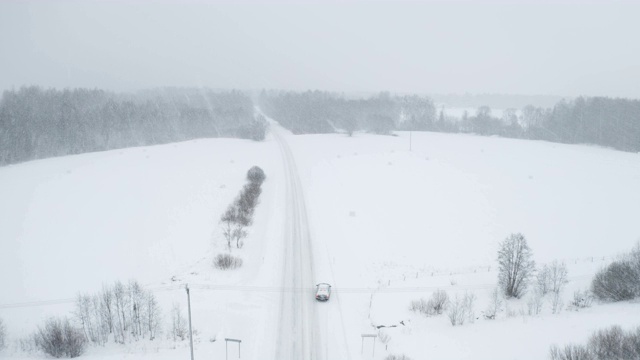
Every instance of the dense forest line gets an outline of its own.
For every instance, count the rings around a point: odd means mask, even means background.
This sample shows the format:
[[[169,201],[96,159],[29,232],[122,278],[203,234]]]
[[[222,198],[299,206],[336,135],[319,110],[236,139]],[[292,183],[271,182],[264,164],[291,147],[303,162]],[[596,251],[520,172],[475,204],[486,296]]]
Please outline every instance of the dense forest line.
[[[265,124],[254,117],[253,103],[247,95],[240,92],[214,92],[210,90],[173,88],[150,90],[133,94],[118,94],[100,90],[80,89],[66,90],[44,89],[34,86],[3,92],[0,103],[0,164],[8,164],[49,157],[128,147],[159,144],[208,137],[232,137],[264,139]]]
[[[388,93],[382,93],[368,98],[356,99],[348,99],[343,96],[331,93],[318,91],[310,91],[302,93],[271,91],[262,91],[260,97],[260,107],[265,113],[296,134],[311,133],[328,133],[343,130],[350,134],[356,131],[367,131],[379,134],[388,134],[394,130],[434,130],[436,121],[436,106],[430,98],[415,96],[393,96]]]
[[[118,94],[101,90],[80,89],[66,90],[44,89],[34,86],[4,92],[0,101],[0,165],[4,165],[42,158],[136,146],[153,145],[199,138],[234,137],[261,140],[265,138],[266,124],[262,117],[255,117],[253,100],[247,94],[240,92],[217,92],[202,89],[168,88],[141,91],[134,94]],[[616,99],[601,97],[579,98],[569,101],[562,100],[549,108],[528,105],[520,109],[511,108],[502,110],[500,116],[494,116],[488,106],[479,106],[473,115],[465,112],[459,117],[448,116],[443,110],[439,111],[431,98],[412,95],[400,96],[382,93],[366,98],[349,98],[341,94],[317,91],[298,92],[262,91],[257,100],[263,112],[296,134],[345,132],[350,135],[357,131],[390,134],[395,130],[429,131],[488,135],[576,144],[592,144],[633,152],[640,151],[640,100]]]
[[[503,110],[500,117],[494,116],[488,106],[480,106],[473,115],[466,112],[460,117],[447,116],[442,110],[438,111],[431,98],[415,96],[394,96],[384,93],[364,99],[349,99],[339,94],[315,91],[300,93],[273,91],[263,91],[260,96],[260,105],[266,114],[279,120],[281,124],[295,133],[326,133],[343,131],[351,135],[355,131],[366,131],[381,134],[388,134],[395,130],[418,130],[488,135],[576,144],[593,144],[625,151],[640,151],[640,100],[620,99],[601,97],[580,97],[570,101],[562,100],[550,108],[537,107],[528,105],[520,109],[511,108]]]

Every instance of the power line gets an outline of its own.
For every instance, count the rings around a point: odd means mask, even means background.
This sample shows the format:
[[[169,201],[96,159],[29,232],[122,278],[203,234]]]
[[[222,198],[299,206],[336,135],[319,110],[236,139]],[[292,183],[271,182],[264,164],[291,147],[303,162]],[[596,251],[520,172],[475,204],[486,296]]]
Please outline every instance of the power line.
[[[10,308],[31,307],[62,304],[75,302],[75,298],[68,298],[66,299],[44,300],[18,303],[6,304],[0,304],[0,309]]]
[[[334,293],[343,294],[393,293],[411,293],[428,292],[443,289],[490,290],[498,285],[494,283],[488,283],[486,284],[472,284],[433,286],[382,287],[349,287],[333,289]],[[282,293],[309,292],[314,290],[314,287],[302,288],[293,287],[271,286],[235,285],[224,285],[196,284],[190,283],[189,288],[207,291],[231,291],[265,293]],[[35,301],[7,304],[0,304],[0,309],[30,307],[53,305],[71,303],[75,302],[76,298]],[[171,284],[173,285],[149,286],[147,290],[153,292],[175,291],[177,290],[184,291],[184,284]],[[568,279],[573,280],[594,276],[589,274],[573,276]]]

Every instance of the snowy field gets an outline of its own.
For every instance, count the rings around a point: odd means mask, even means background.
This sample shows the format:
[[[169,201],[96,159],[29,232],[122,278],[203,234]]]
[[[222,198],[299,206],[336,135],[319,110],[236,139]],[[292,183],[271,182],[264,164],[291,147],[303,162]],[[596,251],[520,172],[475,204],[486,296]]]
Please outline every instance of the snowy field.
[[[496,254],[499,242],[514,231],[526,235],[538,265],[557,260],[567,263],[570,281],[564,293],[566,305],[575,290],[587,288],[593,273],[640,240],[640,155],[593,147],[477,136],[413,132],[409,152],[409,132],[387,137],[364,134],[284,136],[294,154],[306,200],[317,282],[327,279],[334,284],[334,298],[326,306],[328,318],[323,333],[325,358],[382,359],[389,353],[405,354],[414,359],[545,359],[550,345],[585,341],[592,331],[615,323],[627,328],[640,325],[640,303],[610,304],[552,314],[547,303],[538,316],[521,315],[526,300],[508,302],[514,317],[501,312],[495,321],[480,316],[496,283]],[[4,318],[11,341],[30,333],[46,316],[70,313],[76,293],[98,291],[103,283],[135,278],[157,294],[165,312],[176,301],[186,306],[185,282],[191,284],[194,326],[197,330],[196,359],[224,357],[224,337],[243,338],[242,358],[263,359],[276,352],[279,268],[283,259],[284,173],[281,154],[273,137],[262,143],[223,139],[201,140],[43,160],[0,168],[0,244],[0,317]],[[211,267],[211,257],[224,249],[218,218],[244,184],[246,171],[255,164],[263,168],[268,176],[245,248],[236,251],[244,260],[243,268],[234,272],[222,272]],[[438,288],[450,294],[474,292],[478,320],[453,328],[444,315],[428,318],[408,311],[410,301],[429,296]],[[164,339],[121,347],[89,348],[86,359],[146,358],[151,359],[187,358],[188,342],[176,344]],[[398,327],[383,329],[388,338],[387,348],[378,341],[373,358],[371,342],[365,343],[365,354],[361,354],[361,333],[376,333],[379,325]],[[34,358],[17,350],[11,345],[0,354],[4,358]],[[216,285],[230,286],[226,291],[205,288]],[[40,303],[46,300],[60,300],[53,304]]]

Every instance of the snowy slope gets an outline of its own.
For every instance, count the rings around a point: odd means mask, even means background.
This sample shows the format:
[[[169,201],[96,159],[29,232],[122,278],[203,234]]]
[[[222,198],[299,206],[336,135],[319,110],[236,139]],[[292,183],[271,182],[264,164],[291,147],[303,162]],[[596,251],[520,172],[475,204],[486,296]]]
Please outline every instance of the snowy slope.
[[[0,295],[0,305],[17,304],[26,306],[0,308],[0,313],[13,339],[27,335],[48,316],[70,313],[74,305],[70,301],[78,292],[91,293],[98,291],[104,283],[134,279],[156,291],[165,313],[165,321],[169,320],[168,312],[173,302],[179,302],[186,311],[186,296],[181,287],[184,283],[211,284],[249,284],[262,281],[271,283],[276,271],[264,271],[266,262],[280,263],[278,258],[264,260],[270,253],[267,244],[280,238],[282,216],[274,197],[281,193],[282,172],[277,145],[271,140],[259,143],[240,140],[216,139],[120,150],[30,162],[0,169],[1,199],[0,216],[3,220],[0,235],[3,250],[0,254],[0,282],[4,288]],[[235,250],[245,261],[243,268],[229,275],[211,267],[212,256],[224,249],[218,218],[244,185],[247,170],[255,164],[263,168],[267,176],[253,226],[242,250]],[[251,311],[252,304],[263,304],[272,294],[250,294],[218,292],[194,287],[192,291],[194,310],[194,324],[205,341],[217,335],[239,336],[242,328],[254,330],[251,326],[268,314],[256,305],[257,310]],[[62,299],[61,304],[46,306],[31,306],[30,302]],[[224,350],[217,342],[215,351]],[[279,257],[279,248],[273,247]]]
[[[320,345],[313,344],[325,358],[361,358],[361,334],[374,332],[372,325],[407,323],[407,327],[390,329],[388,351],[422,358],[537,359],[546,356],[549,344],[585,340],[592,330],[609,324],[640,325],[631,314],[640,311],[638,304],[616,304],[554,315],[546,309],[539,317],[503,317],[492,322],[481,319],[454,329],[444,317],[425,319],[408,311],[409,302],[441,288],[451,293],[473,291],[478,296],[476,312],[482,311],[496,279],[495,258],[498,242],[514,231],[527,235],[538,264],[560,259],[567,263],[571,280],[566,292],[567,302],[574,289],[585,289],[592,274],[640,238],[637,216],[640,212],[640,156],[592,147],[449,134],[413,133],[410,152],[408,132],[395,137],[357,134],[351,139],[343,135],[294,135],[281,131],[295,158],[308,218],[314,281],[331,281],[335,290],[331,301],[318,307]],[[243,358],[257,359],[277,352],[282,295],[282,264],[285,259],[286,180],[282,154],[273,137],[264,142],[212,139],[51,159],[0,168],[0,240],[3,250],[0,254],[0,305],[44,300],[73,298],[78,292],[96,292],[105,281],[136,279],[155,291],[166,311],[175,300],[186,306],[183,283],[192,283],[194,325],[199,332],[195,358],[224,357],[224,336],[243,338]],[[230,274],[211,269],[210,257],[223,249],[217,219],[242,186],[247,169],[254,164],[264,168],[267,177],[251,234],[240,254],[246,261],[242,269]],[[31,332],[45,316],[68,313],[73,303],[64,301],[56,305],[0,308],[12,338]],[[125,348],[89,349],[87,359],[121,358],[125,352],[131,358],[161,359],[188,356],[186,344],[142,344]],[[504,337],[515,345],[498,348],[496,340]],[[378,342],[375,358],[382,359],[387,353]],[[19,358],[26,356],[9,350],[2,355]],[[520,301],[510,305],[516,311],[525,306]],[[216,285],[243,286],[220,290]]]
[[[404,352],[416,359],[437,358],[462,359],[537,359],[546,357],[551,342],[584,341],[593,330],[613,324],[640,325],[640,321],[628,315],[640,311],[638,304],[591,308],[583,314],[551,315],[547,304],[541,316],[530,319],[499,319],[494,322],[481,321],[453,329],[444,316],[427,320],[408,311],[409,301],[428,296],[439,287],[452,295],[471,290],[477,297],[476,314],[485,309],[490,291],[496,284],[495,260],[499,242],[513,232],[524,232],[539,264],[558,260],[567,262],[571,282],[564,294],[566,305],[575,291],[588,288],[591,275],[618,254],[631,248],[640,238],[640,190],[640,159],[639,155],[589,147],[473,136],[413,132],[411,152],[408,133],[400,133],[398,137],[359,134],[353,138],[337,135],[317,135],[292,138],[292,147],[297,155],[308,196],[308,205],[316,246],[331,255],[330,264],[342,293],[343,320],[350,340],[351,357],[361,356],[361,333],[375,332],[373,325],[396,325],[401,321],[412,324],[408,327],[391,329],[389,351]],[[524,301],[509,303],[513,312],[527,309]],[[497,341],[505,337],[513,346],[501,347]],[[376,358],[383,358],[386,352],[379,351]],[[378,291],[367,291],[362,288],[374,288]]]

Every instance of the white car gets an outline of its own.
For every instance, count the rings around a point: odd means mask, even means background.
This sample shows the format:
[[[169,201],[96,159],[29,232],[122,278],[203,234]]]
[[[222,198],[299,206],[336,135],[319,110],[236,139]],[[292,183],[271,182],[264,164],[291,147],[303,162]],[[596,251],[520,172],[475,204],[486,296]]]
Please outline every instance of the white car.
[[[331,289],[331,285],[327,283],[320,283],[316,285],[316,294],[315,296],[316,300],[321,301],[328,301],[330,297]]]

